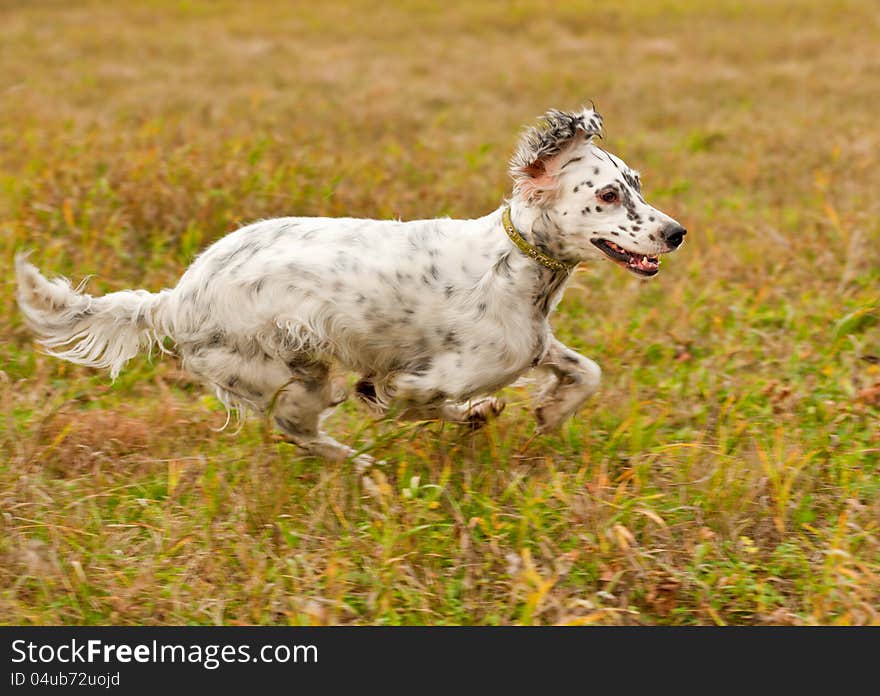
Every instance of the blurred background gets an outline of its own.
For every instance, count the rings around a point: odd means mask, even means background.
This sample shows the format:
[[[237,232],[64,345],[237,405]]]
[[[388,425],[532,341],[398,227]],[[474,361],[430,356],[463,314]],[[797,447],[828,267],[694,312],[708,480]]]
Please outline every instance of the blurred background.
[[[880,246],[877,107],[880,102],[880,11],[875,1],[447,3],[17,2],[0,0],[0,401],[0,623],[877,623],[880,619],[880,434]],[[169,359],[136,360],[118,380],[39,355],[14,303],[13,252],[28,247],[42,270],[79,280],[94,273],[89,292],[169,287],[204,246],[246,222],[272,216],[477,217],[497,207],[510,188],[505,168],[520,129],[549,108],[575,109],[592,99],[605,119],[605,146],[641,172],[647,199],[688,226],[687,242],[651,283],[634,280],[609,263],[581,268],[553,319],[559,338],[603,365],[604,389],[558,436],[536,437],[525,390],[507,390],[511,404],[501,421],[476,436],[440,426],[378,423],[347,403],[329,425],[391,465],[359,481],[348,465],[329,465],[267,441],[261,423],[217,434],[226,414]]]

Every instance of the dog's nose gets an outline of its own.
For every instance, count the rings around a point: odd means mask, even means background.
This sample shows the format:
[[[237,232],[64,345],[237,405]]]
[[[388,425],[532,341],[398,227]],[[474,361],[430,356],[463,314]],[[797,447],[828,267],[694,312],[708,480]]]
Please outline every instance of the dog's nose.
[[[687,231],[684,227],[677,223],[671,223],[662,230],[662,237],[670,247],[675,248],[679,247],[682,243]]]

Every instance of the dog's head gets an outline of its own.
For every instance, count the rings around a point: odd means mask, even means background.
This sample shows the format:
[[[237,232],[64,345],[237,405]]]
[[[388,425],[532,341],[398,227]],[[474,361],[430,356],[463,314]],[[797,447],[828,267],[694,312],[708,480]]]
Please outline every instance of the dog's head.
[[[659,255],[676,250],[682,243],[687,230],[675,220],[649,205],[642,196],[639,174],[620,159],[596,145],[594,141],[601,136],[602,118],[594,109],[586,109],[576,114],[550,110],[537,126],[525,132],[510,163],[510,172],[514,182],[514,200],[527,208],[535,209],[540,219],[548,221],[556,253],[562,260],[581,261],[593,257],[607,257],[638,276],[654,276],[659,270]]]

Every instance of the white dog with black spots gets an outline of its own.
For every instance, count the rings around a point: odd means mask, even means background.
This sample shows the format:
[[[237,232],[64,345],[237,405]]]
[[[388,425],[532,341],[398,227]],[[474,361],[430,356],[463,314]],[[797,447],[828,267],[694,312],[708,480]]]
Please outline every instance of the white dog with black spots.
[[[593,108],[574,113],[551,111],[524,134],[510,163],[514,192],[498,209],[476,220],[436,219],[403,222],[365,219],[288,217],[259,221],[226,235],[197,257],[174,288],[155,293],[127,290],[93,298],[62,278],[48,280],[20,254],[16,259],[18,302],[28,322],[50,354],[76,363],[108,369],[114,378],[129,358],[169,337],[187,370],[212,386],[227,408],[270,415],[285,438],[311,454],[338,460],[356,453],[320,430],[322,418],[346,397],[343,379],[330,377],[333,364],[360,375],[354,393],[376,411],[410,419],[441,419],[477,427],[502,412],[504,402],[490,395],[535,367],[549,373],[535,410],[540,431],[551,431],[573,414],[600,385],[598,364],[565,346],[553,336],[549,320],[576,265],[595,258],[608,258],[635,274],[648,277],[659,272],[659,255],[676,249],[684,241],[685,228],[642,198],[638,173],[596,144],[603,123]],[[363,454],[354,457],[360,467],[369,466],[372,458]]]

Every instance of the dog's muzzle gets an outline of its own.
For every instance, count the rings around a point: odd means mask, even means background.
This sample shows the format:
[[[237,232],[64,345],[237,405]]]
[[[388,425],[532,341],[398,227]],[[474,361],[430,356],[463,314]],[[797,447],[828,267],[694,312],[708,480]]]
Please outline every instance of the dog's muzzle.
[[[672,223],[661,230],[661,236],[671,250],[677,249],[683,242],[687,231],[684,227],[677,223]]]

